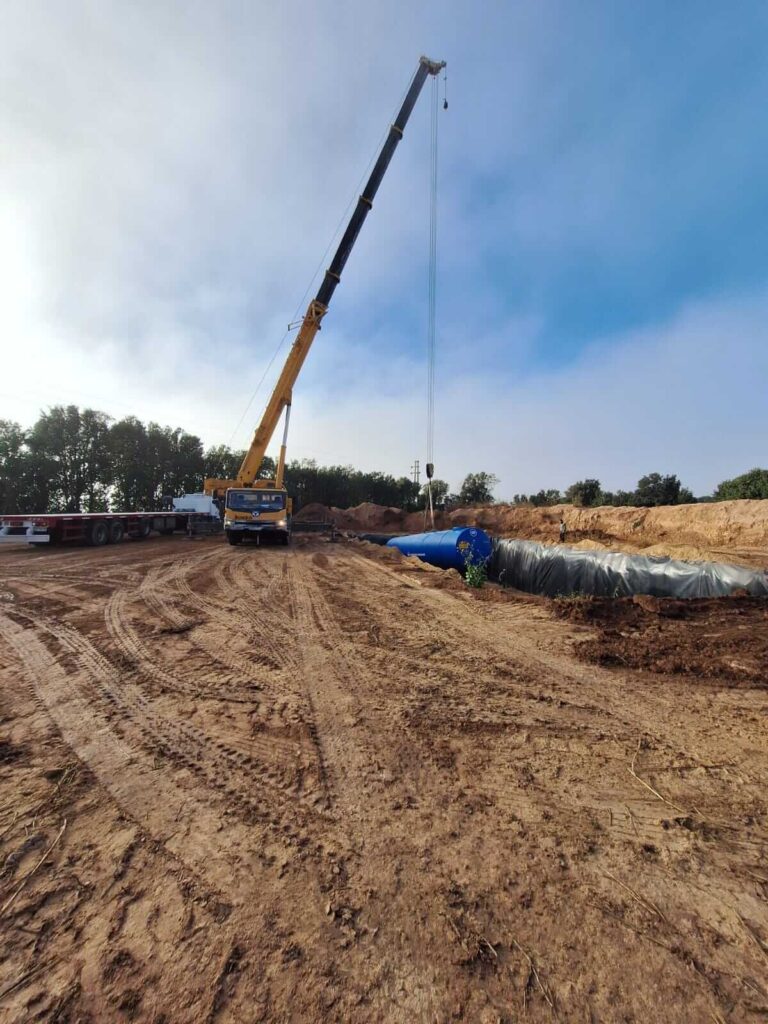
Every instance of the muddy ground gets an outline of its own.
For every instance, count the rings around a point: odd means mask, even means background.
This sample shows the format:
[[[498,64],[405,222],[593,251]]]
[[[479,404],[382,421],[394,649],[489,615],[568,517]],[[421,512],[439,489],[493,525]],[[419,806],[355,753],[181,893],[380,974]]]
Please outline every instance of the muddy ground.
[[[632,602],[554,604],[488,590],[472,596],[457,579],[355,543],[300,542],[291,548],[228,547],[218,539],[193,542],[178,538],[110,548],[0,551],[0,1019],[11,1021],[297,1022],[764,1021],[768,1012],[768,873],[765,612],[759,603],[717,602],[682,616]]]

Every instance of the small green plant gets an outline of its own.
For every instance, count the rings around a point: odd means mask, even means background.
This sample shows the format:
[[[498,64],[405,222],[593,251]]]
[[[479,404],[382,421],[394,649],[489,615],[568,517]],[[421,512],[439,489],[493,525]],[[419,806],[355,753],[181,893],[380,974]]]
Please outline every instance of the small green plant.
[[[487,559],[473,560],[470,552],[465,560],[465,581],[466,585],[472,588],[482,588],[487,580]]]

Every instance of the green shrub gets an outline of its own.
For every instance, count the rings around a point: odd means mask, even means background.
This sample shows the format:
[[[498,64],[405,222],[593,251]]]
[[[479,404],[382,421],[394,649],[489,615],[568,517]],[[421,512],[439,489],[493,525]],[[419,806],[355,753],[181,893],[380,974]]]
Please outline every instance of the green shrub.
[[[481,560],[473,560],[470,553],[465,560],[465,582],[467,586],[478,589],[483,587],[487,580],[487,559]]]

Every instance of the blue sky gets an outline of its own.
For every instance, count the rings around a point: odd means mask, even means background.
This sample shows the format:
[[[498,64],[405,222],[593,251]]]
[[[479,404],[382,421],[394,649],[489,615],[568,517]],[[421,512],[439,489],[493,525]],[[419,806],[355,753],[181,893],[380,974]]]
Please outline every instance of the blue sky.
[[[280,356],[249,408],[249,401],[423,52],[448,61],[448,111],[441,114],[436,465],[454,487],[469,470],[486,469],[500,476],[499,498],[596,474],[609,488],[628,487],[648,471],[677,472],[698,494],[766,459],[768,340],[768,64],[764,59],[768,9],[762,4],[562,3],[100,3],[8,2],[0,51],[0,324],[5,352],[0,415],[31,424],[42,406],[69,401],[184,427],[211,442],[247,443],[279,369]],[[429,112],[424,90],[295,392],[290,455],[403,473],[425,453]]]

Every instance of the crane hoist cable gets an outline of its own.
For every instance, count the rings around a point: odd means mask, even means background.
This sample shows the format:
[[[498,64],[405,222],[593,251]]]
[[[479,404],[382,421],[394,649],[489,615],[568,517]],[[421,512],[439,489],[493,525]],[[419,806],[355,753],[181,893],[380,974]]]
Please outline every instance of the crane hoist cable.
[[[429,251],[428,296],[427,363],[427,421],[426,428],[427,467],[427,491],[425,507],[425,528],[429,519],[430,528],[434,530],[434,508],[432,490],[432,479],[434,472],[435,381],[436,343],[436,295],[437,273],[437,197],[438,175],[438,117],[439,83],[437,76],[432,79],[432,100],[430,108],[430,178],[429,201]],[[447,109],[447,99],[444,99],[443,109]]]

